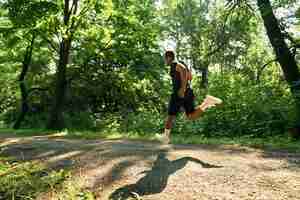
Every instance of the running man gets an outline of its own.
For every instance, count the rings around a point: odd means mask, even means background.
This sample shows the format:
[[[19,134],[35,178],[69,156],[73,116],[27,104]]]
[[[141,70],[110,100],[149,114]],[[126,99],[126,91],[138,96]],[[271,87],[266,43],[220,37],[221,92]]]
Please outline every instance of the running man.
[[[164,143],[170,143],[170,135],[173,123],[176,118],[176,115],[180,112],[181,108],[184,108],[186,116],[189,120],[195,120],[199,118],[205,111],[207,109],[222,103],[221,99],[208,95],[206,97],[201,105],[195,107],[194,101],[195,97],[191,88],[189,82],[192,78],[191,71],[183,64],[176,61],[174,51],[166,51],[164,57],[165,55],[165,61],[167,65],[171,67],[170,71],[170,75],[172,79],[172,85],[173,89],[168,108],[168,116],[165,122],[165,128],[164,133],[162,137]]]

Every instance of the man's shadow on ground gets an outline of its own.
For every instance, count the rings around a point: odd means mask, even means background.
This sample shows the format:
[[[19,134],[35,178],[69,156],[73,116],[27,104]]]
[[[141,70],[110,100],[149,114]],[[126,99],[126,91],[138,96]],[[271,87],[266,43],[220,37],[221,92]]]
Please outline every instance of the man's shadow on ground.
[[[185,167],[188,161],[194,162],[199,164],[206,168],[219,168],[223,166],[212,165],[204,162],[198,159],[191,157],[185,157],[172,161],[168,160],[166,156],[168,155],[164,152],[159,154],[151,170],[142,172],[146,175],[139,180],[135,184],[127,185],[116,190],[110,195],[109,200],[125,200],[131,197],[138,197],[146,195],[154,194],[162,192],[166,188],[168,181],[169,176],[173,174],[177,171]]]

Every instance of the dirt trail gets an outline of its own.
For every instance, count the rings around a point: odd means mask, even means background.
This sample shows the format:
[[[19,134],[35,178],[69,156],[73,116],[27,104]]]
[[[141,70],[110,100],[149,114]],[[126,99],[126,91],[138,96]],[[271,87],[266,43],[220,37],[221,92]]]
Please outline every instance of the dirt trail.
[[[34,137],[6,137],[0,138],[0,147],[3,154],[14,156],[18,159],[29,160],[42,160],[51,168],[73,167],[72,171],[83,179],[82,187],[93,192],[98,199],[104,200],[108,199],[117,200],[129,199],[133,196],[138,194],[142,200],[285,200],[300,200],[300,154],[281,151],[261,150],[244,147],[208,145],[179,145],[163,146],[159,143],[143,141],[115,140],[72,140],[55,137],[40,136]]]

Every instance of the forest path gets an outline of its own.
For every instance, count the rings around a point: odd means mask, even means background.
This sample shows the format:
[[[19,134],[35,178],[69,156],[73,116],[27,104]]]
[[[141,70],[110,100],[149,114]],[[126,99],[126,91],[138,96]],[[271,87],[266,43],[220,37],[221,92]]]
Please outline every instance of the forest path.
[[[163,145],[157,142],[118,139],[114,140],[89,140],[67,139],[57,136],[45,136],[19,137],[6,135],[0,137],[0,146],[2,154],[15,157],[19,160],[43,161],[51,169],[57,169],[71,167],[74,177],[80,177],[80,184],[83,190],[92,191],[96,198],[102,200],[110,199],[115,200],[135,199],[152,200],[281,200],[300,200],[300,154],[281,150],[269,150],[230,145]],[[44,194],[38,199],[52,199],[48,194]]]

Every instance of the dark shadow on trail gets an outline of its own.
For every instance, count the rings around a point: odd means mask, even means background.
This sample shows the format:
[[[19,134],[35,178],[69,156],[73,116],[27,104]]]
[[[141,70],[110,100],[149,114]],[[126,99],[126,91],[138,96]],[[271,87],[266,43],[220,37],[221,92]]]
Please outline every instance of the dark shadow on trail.
[[[130,197],[147,195],[159,193],[163,191],[166,187],[168,182],[169,177],[177,171],[185,167],[188,162],[189,161],[197,163],[201,165],[205,168],[219,168],[223,166],[212,165],[204,162],[198,159],[191,157],[185,157],[172,161],[168,160],[166,156],[166,152],[164,152],[159,154],[151,170],[142,172],[147,174],[135,183],[136,184],[127,185],[116,190],[110,195],[109,200],[125,200]]]

